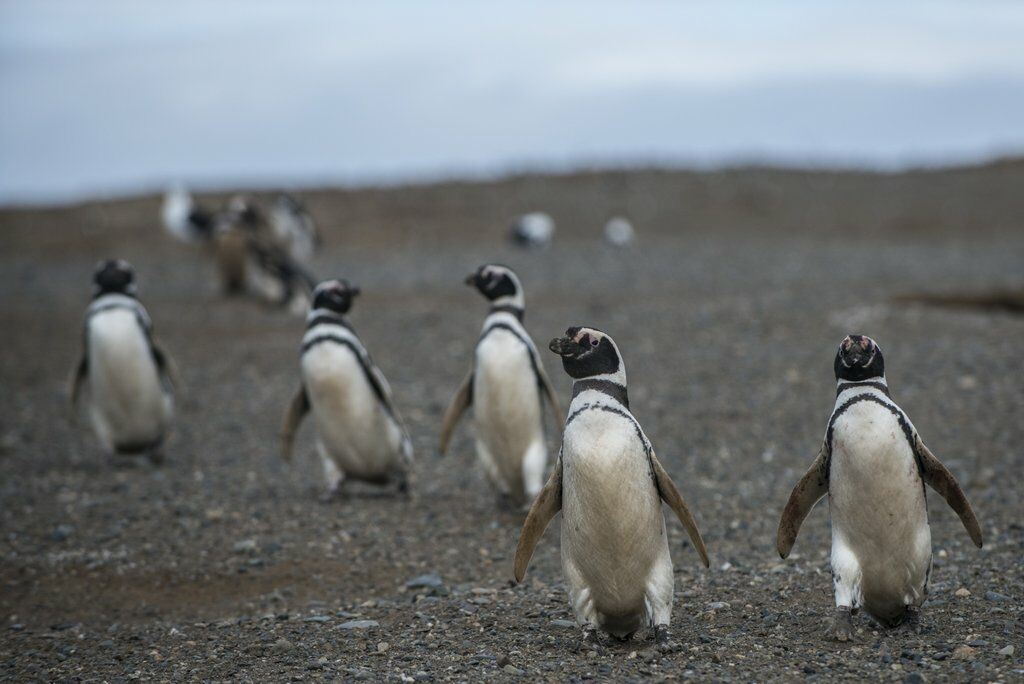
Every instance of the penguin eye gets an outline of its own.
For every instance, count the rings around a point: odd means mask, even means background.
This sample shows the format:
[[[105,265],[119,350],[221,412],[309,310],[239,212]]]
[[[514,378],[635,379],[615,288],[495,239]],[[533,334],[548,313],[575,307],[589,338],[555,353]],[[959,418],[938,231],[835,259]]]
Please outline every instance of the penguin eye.
[[[590,345],[593,347],[597,347],[599,344],[599,339],[595,337],[591,337],[590,340]]]

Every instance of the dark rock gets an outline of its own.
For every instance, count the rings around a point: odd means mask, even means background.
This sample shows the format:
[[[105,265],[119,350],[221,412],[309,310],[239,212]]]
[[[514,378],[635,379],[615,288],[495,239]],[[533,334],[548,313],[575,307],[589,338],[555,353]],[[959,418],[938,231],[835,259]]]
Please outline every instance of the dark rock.
[[[994,591],[986,591],[984,595],[985,599],[989,601],[996,602],[1003,602],[1010,601],[1013,599],[1011,597]]]
[[[362,619],[364,620],[354,620],[342,623],[336,628],[346,630],[357,630],[379,628],[379,623],[374,620]]]

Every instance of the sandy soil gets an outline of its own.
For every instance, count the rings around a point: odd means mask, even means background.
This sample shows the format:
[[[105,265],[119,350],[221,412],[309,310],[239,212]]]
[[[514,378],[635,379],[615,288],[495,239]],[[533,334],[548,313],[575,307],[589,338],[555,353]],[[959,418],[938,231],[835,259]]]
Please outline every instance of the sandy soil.
[[[981,168],[895,175],[747,170],[716,173],[620,172],[403,188],[311,191],[303,195],[326,231],[326,249],[314,266],[322,276],[344,275],[363,287],[351,319],[393,387],[418,451],[410,501],[354,486],[343,500],[322,504],[311,424],[304,427],[291,468],[275,454],[278,423],[296,382],[301,320],[247,301],[220,299],[207,258],[161,234],[154,196],[49,209],[0,209],[0,496],[2,503],[0,677],[17,680],[540,679],[892,680],[1019,681],[1024,677],[1024,509],[1019,480],[1024,462],[1023,318],[995,309],[910,304],[900,297],[1022,288],[1024,272],[1024,162],[1006,162]],[[612,333],[626,357],[633,410],[698,517],[713,561],[704,571],[675,520],[668,524],[677,577],[673,648],[663,653],[641,637],[598,653],[580,648],[561,580],[557,525],[547,532],[525,583],[511,586],[511,557],[522,516],[500,511],[473,460],[471,426],[461,426],[448,458],[435,456],[440,415],[466,368],[486,306],[460,279],[486,259],[516,267],[527,287],[527,327],[541,346],[570,325],[591,324]],[[831,607],[826,506],[814,510],[787,562],[774,553],[775,528],[788,492],[817,451],[834,398],[831,364],[836,343],[851,330],[870,334],[884,346],[892,391],[932,449],[959,477],[982,520],[986,544],[979,552],[938,495],[928,497],[936,556],[922,636],[877,629],[861,614],[855,641],[841,646],[822,638]],[[113,467],[88,431],[68,422],[64,383],[79,353],[81,317],[95,260],[114,255],[132,260],[140,274],[141,297],[186,381],[165,466]],[[504,244],[505,225],[516,212],[550,211],[560,227],[552,249],[527,253]],[[601,225],[615,212],[631,215],[640,236],[636,247],[618,251],[600,242]],[[543,361],[566,401],[571,383],[546,350]],[[408,580],[436,574],[441,586],[409,588]]]

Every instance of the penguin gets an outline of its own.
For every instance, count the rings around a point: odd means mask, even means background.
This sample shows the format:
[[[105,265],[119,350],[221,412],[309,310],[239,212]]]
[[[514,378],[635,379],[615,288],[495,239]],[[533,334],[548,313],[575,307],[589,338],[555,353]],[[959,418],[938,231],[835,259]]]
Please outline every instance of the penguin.
[[[510,229],[510,237],[513,243],[525,248],[545,248],[552,242],[555,229],[555,223],[551,216],[542,212],[532,212],[520,216],[515,219]]]
[[[801,524],[816,502],[828,494],[832,536],[831,566],[836,609],[827,635],[841,642],[853,638],[852,612],[862,608],[886,628],[903,624],[917,633],[921,628],[921,607],[925,598],[931,567],[931,540],[924,484],[936,489],[956,512],[976,547],[982,547],[982,532],[975,513],[955,478],[925,445],[905,412],[891,399],[881,348],[869,337],[851,334],[841,342],[833,362],[838,392],[823,443],[811,467],[793,489],[781,517],[776,542],[780,556],[786,559],[795,541]]]
[[[88,385],[89,413],[94,431],[106,452],[111,455],[146,454],[155,465],[163,460],[161,448],[173,416],[173,390],[177,375],[171,360],[154,339],[152,322],[146,310],[136,297],[137,289],[134,270],[128,262],[118,259],[100,262],[94,273],[94,298],[85,313],[82,355],[72,375],[70,389],[72,415],[76,415],[82,388]]]
[[[564,430],[561,451],[547,483],[529,511],[520,536],[514,559],[514,579],[521,583],[536,546],[550,520],[561,510],[561,554],[563,573],[576,619],[584,628],[584,642],[597,642],[598,630],[624,641],[642,628],[653,629],[657,642],[668,641],[674,586],[672,564],[661,503],[667,503],[685,528],[705,567],[709,566],[706,547],[695,521],[672,479],[660,464],[649,441],[629,407],[625,367],[617,346],[608,334],[590,327],[571,327],[562,338],[553,339],[548,347],[561,357],[564,370],[573,380],[572,398]]]
[[[224,293],[228,296],[249,293],[270,304],[285,307],[298,314],[306,310],[316,281],[309,272],[289,256],[287,252],[274,242],[264,216],[248,198],[238,195],[230,200],[227,210],[222,213],[214,231],[214,251]]]
[[[317,448],[323,465],[328,498],[337,494],[345,478],[384,485],[394,483],[401,494],[408,491],[407,475],[413,459],[412,444],[399,414],[393,403],[390,387],[381,371],[376,367],[346,317],[360,289],[342,278],[323,282],[316,287],[300,351],[300,385],[285,414],[282,432],[282,457],[290,462],[295,434],[304,416],[312,411],[318,436]]]
[[[176,185],[169,190],[165,195],[161,209],[161,217],[165,230],[178,240],[191,244],[199,242],[206,242],[212,239],[217,218],[215,214],[200,206],[184,186]]]
[[[440,454],[446,452],[452,433],[460,417],[472,403],[474,410],[478,460],[504,503],[519,506],[529,503],[542,489],[547,458],[543,421],[542,393],[546,396],[558,425],[562,423],[562,415],[556,395],[532,340],[522,324],[525,302],[522,285],[513,270],[500,264],[484,264],[467,277],[465,283],[475,288],[492,303],[475,349],[472,366],[453,398],[443,417],[440,440]]]
[[[611,245],[617,247],[627,247],[631,245],[635,242],[635,231],[633,226],[628,219],[621,216],[615,216],[608,220],[604,228],[604,232],[605,240]]]
[[[311,215],[297,199],[288,194],[280,194],[273,201],[269,214],[269,219],[275,241],[282,247],[295,262],[304,264],[309,262],[321,244],[321,237]]]

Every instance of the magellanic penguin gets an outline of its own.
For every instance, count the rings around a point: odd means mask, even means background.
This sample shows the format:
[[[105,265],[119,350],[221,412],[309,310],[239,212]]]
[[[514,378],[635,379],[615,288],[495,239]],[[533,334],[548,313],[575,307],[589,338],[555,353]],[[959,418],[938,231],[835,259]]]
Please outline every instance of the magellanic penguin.
[[[220,214],[214,232],[214,249],[224,293],[228,295],[250,293],[270,304],[286,307],[296,313],[301,313],[307,309],[311,292],[316,283],[311,275],[272,239],[272,234],[262,213],[247,197],[237,196],[230,201],[228,209]]]
[[[931,540],[924,486],[925,482],[939,492],[958,515],[974,543],[980,548],[983,538],[977,518],[954,476],[927,448],[908,417],[891,398],[884,371],[883,352],[871,338],[850,334],[840,344],[834,363],[838,393],[822,446],[811,468],[796,485],[784,509],[777,534],[777,549],[783,559],[790,553],[801,524],[816,502],[828,494],[832,534],[831,564],[837,612],[828,634],[842,642],[852,638],[851,612],[861,607],[885,626],[894,626],[905,621],[911,629],[920,630],[920,608],[925,598],[931,566]]]
[[[297,199],[288,194],[280,194],[274,199],[269,212],[269,220],[275,240],[289,255],[293,260],[301,264],[308,264],[321,244],[321,237],[311,215]]]
[[[545,248],[551,244],[555,230],[555,223],[551,216],[542,212],[532,212],[520,216],[515,219],[510,229],[510,237],[513,243],[526,248]]]
[[[672,564],[661,503],[668,503],[686,530],[705,567],[709,565],[706,548],[692,515],[671,478],[659,462],[636,418],[630,413],[624,365],[615,342],[606,334],[593,328],[573,327],[561,338],[551,340],[550,349],[561,357],[565,372],[574,379],[573,396],[564,430],[561,452],[548,481],[528,513],[515,554],[514,575],[517,582],[523,579],[535,547],[551,519],[561,510],[561,552],[563,573],[577,620],[584,628],[584,640],[594,640],[598,629],[624,640],[643,627],[654,628],[656,640],[667,640],[674,588]]]
[[[318,447],[330,496],[337,493],[345,478],[379,484],[396,483],[400,492],[407,492],[407,473],[413,458],[412,445],[400,416],[394,406],[389,385],[347,320],[346,315],[360,290],[343,279],[324,281],[315,290],[300,353],[301,383],[286,413],[282,433],[282,456],[290,461],[295,434],[305,414],[312,411],[317,429]]]
[[[187,243],[206,242],[212,239],[217,216],[200,206],[186,189],[180,185],[175,185],[166,194],[161,209],[161,216],[163,224],[167,232],[180,241]]]
[[[171,422],[173,410],[173,390],[176,374],[169,358],[154,340],[151,320],[146,310],[136,298],[136,285],[133,267],[124,260],[108,260],[100,263],[94,274],[94,297],[85,314],[82,356],[72,376],[70,394],[72,413],[76,413],[82,388],[87,388],[91,421],[95,432],[104,449],[111,455],[146,454],[155,464],[162,461],[161,447]]]
[[[472,367],[453,398],[443,418],[440,441],[440,453],[445,454],[454,428],[460,417],[472,403],[474,410],[477,455],[486,475],[503,499],[514,505],[522,505],[531,501],[542,489],[547,458],[542,412],[542,393],[546,395],[558,425],[563,421],[556,396],[532,340],[522,324],[525,303],[523,289],[517,276],[509,267],[487,263],[466,278],[466,284],[475,287],[492,303],[475,349]]]

